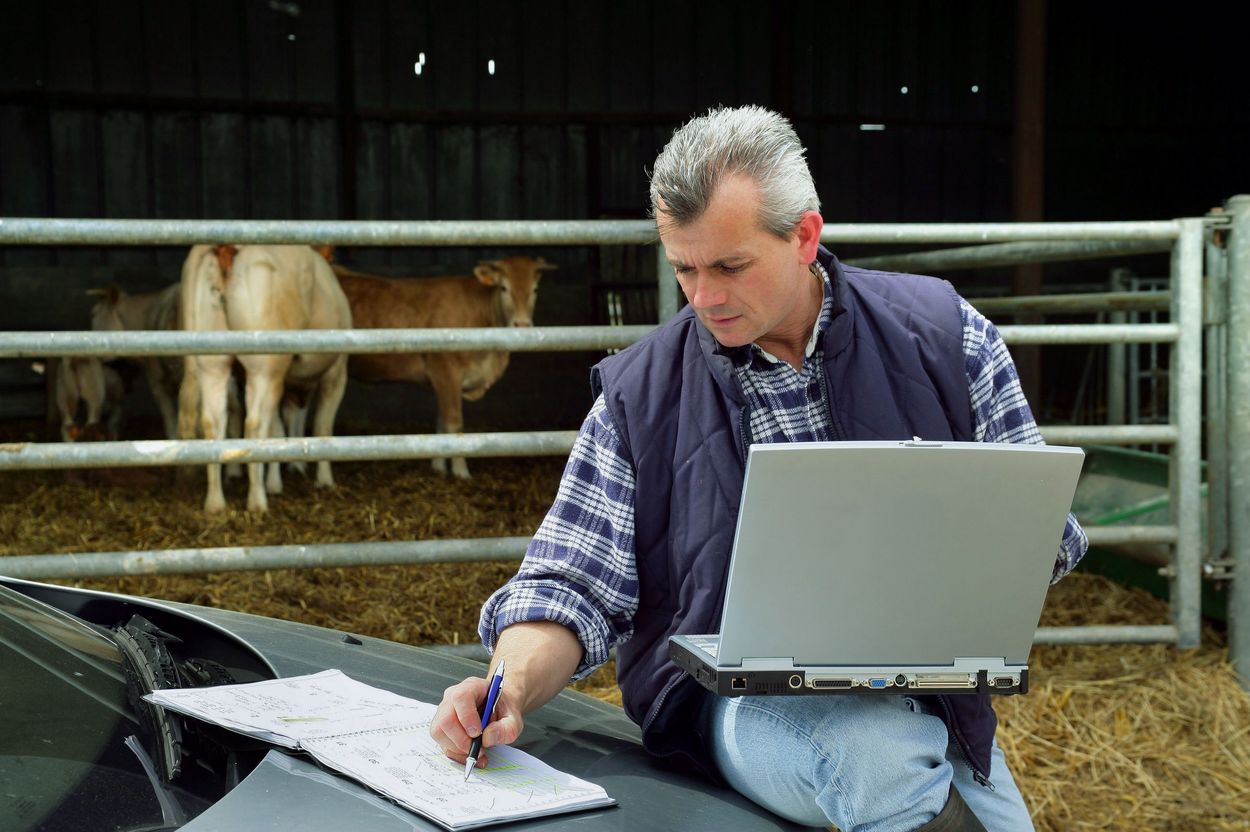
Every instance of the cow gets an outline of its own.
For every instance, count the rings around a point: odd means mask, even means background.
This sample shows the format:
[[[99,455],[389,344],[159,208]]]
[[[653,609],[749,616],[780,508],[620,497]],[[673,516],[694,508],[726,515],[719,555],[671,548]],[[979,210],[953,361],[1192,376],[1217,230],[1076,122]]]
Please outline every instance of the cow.
[[[57,358],[53,374],[54,396],[60,418],[60,429],[62,442],[117,440],[121,413],[120,402],[124,394],[124,384],[116,370],[103,364],[99,357],[83,356]]]
[[[175,283],[161,290],[131,295],[114,284],[104,288],[89,289],[87,294],[97,299],[92,311],[92,329],[96,331],[152,331],[180,329],[179,296],[181,284]],[[177,397],[183,373],[182,357],[144,357],[139,359],[150,390],[161,414],[165,438],[177,439]]]
[[[479,262],[471,275],[430,278],[388,278],[360,273],[335,264],[333,268],[350,304],[356,328],[405,328],[532,327],[535,301],[541,273],[558,267],[542,258],[515,256]],[[477,401],[502,376],[510,360],[508,351],[389,354],[355,354],[348,363],[350,377],[366,382],[428,382],[433,388],[438,402],[438,433],[460,433],[463,428],[462,399]],[[465,480],[470,476],[464,457],[452,459],[451,474]],[[447,473],[446,459],[434,459],[431,464],[439,473]]]
[[[348,329],[352,326],[350,308],[327,261],[307,246],[196,246],[191,249],[183,265],[181,296],[182,323],[188,331],[247,330]],[[201,432],[206,439],[223,438],[227,388],[236,357],[246,373],[244,435],[250,439],[283,434],[277,411],[286,391],[307,397],[313,412],[313,435],[329,437],[347,383],[346,356],[333,354],[199,355],[187,357],[179,404],[182,434],[198,409]],[[248,510],[266,512],[268,504],[259,463],[249,463]],[[219,465],[209,465],[205,510],[211,513],[225,510]],[[329,461],[318,461],[316,481],[317,487],[334,487]]]

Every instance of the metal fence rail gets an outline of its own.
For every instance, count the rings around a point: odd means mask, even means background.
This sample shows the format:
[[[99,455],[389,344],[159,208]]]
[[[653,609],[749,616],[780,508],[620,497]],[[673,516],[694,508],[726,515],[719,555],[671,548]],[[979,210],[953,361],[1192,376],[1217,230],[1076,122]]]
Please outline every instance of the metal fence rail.
[[[1054,426],[1042,428],[1046,441],[1064,443],[1169,443],[1173,524],[1089,529],[1091,540],[1104,543],[1153,542],[1173,545],[1172,625],[1039,629],[1039,643],[1164,642],[1193,647],[1198,641],[1201,538],[1199,519],[1203,219],[1155,222],[1088,223],[826,225],[820,239],[830,243],[971,243],[994,244],[897,256],[891,263],[970,267],[1172,250],[1171,322],[1167,324],[1117,324],[1001,326],[1008,344],[1171,343],[1173,411],[1168,425]],[[182,245],[200,242],[451,246],[657,244],[650,221],[512,221],[458,222],[91,220],[0,219],[0,245]],[[0,333],[0,356],[43,357],[66,355],[174,355],[232,353],[607,349],[625,346],[652,329],[646,326],[470,330],[377,330],[277,332]],[[120,442],[83,444],[27,443],[0,446],[0,470],[236,462],[387,459],[467,456],[567,454],[572,432],[531,433],[195,441]],[[2,563],[6,572],[28,576],[73,577],[164,572],[519,558],[526,538],[497,539],[346,544],[7,557]],[[663,249],[656,245],[660,320],[677,310],[677,289]]]

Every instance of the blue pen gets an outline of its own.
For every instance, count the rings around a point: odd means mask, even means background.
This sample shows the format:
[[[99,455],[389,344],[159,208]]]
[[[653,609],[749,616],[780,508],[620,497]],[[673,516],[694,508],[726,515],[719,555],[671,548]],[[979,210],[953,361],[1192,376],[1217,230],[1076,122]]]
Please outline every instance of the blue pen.
[[[482,715],[481,727],[484,732],[491,718],[503,680],[505,662],[500,660],[491,679],[485,704]],[[480,734],[472,740],[465,766],[465,781],[467,781],[475,766],[482,746],[482,735]]]

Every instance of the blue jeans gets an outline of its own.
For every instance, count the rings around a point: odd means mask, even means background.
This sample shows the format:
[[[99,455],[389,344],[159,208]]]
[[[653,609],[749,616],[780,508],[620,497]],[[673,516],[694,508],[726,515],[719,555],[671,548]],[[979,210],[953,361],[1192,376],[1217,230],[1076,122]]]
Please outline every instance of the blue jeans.
[[[1034,830],[1029,814],[1000,749],[995,742],[990,777],[993,789],[978,784],[940,718],[924,711],[918,700],[902,695],[832,695],[828,696],[708,697],[703,716],[711,754],[721,773],[735,789],[772,812],[800,824],[828,827],[831,823],[844,832],[902,832],[915,829],[932,820],[945,804],[952,783],[989,832]]]

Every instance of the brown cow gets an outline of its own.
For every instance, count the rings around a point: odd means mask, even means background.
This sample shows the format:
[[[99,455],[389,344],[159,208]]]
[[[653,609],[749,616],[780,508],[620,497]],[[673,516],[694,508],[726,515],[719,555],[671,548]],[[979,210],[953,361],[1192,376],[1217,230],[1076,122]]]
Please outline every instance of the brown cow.
[[[258,330],[347,329],[353,324],[347,302],[327,262],[306,246],[198,246],[192,248],[183,266],[181,302],[184,325],[187,330]],[[246,372],[244,435],[249,438],[282,435],[277,411],[286,389],[309,394],[313,408],[313,434],[329,437],[346,384],[346,356],[331,354],[237,355]],[[188,356],[180,400],[180,419],[185,421],[198,399],[202,434],[209,439],[223,438],[227,388],[235,356]],[[261,481],[261,464],[249,463],[248,510],[266,512],[267,500]],[[213,512],[225,509],[219,465],[209,465],[205,511]],[[334,486],[328,461],[320,460],[315,483],[320,487]]]
[[[541,258],[515,256],[478,263],[472,276],[428,278],[386,278],[354,272],[337,265],[333,267],[352,309],[356,328],[403,328],[528,327],[533,325],[533,311],[541,272],[557,267]],[[509,362],[509,352],[475,352],[353,354],[349,361],[349,375],[364,382],[402,381],[431,383],[437,398],[439,415],[437,429],[441,433],[460,433],[463,428],[462,399],[477,401],[501,377]],[[452,474],[461,479],[470,477],[464,457],[452,459]],[[446,474],[446,459],[433,459],[434,469]]]

